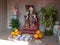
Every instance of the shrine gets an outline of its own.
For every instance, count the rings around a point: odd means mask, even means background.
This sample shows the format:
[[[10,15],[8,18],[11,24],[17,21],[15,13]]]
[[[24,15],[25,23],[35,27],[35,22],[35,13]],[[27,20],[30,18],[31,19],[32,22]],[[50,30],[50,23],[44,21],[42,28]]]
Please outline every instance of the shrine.
[[[60,0],[0,0],[0,45],[60,45]]]

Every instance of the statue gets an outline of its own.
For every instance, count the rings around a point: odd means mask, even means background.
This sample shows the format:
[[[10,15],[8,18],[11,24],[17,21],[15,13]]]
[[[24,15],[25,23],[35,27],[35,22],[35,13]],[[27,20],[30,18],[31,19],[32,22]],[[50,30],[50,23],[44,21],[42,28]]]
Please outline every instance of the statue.
[[[30,7],[29,10],[29,12],[26,12],[25,20],[25,24],[27,25],[24,25],[28,28],[36,28],[35,22],[36,24],[37,21],[36,14],[35,16],[33,7]]]
[[[34,12],[34,8],[32,7],[31,7],[30,7],[28,12],[27,10],[25,17],[24,16],[25,20],[25,23],[23,28],[26,29],[30,29],[37,30],[38,28],[36,25],[37,20],[38,21],[36,16]]]

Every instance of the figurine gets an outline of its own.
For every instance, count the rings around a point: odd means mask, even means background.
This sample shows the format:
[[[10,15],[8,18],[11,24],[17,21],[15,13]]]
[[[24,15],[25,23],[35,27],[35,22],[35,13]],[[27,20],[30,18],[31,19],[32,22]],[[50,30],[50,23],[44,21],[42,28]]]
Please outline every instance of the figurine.
[[[29,12],[26,12],[25,19],[25,27],[30,28],[36,28],[35,22],[37,22],[37,19],[35,14],[34,11],[33,7],[30,7],[29,10]]]

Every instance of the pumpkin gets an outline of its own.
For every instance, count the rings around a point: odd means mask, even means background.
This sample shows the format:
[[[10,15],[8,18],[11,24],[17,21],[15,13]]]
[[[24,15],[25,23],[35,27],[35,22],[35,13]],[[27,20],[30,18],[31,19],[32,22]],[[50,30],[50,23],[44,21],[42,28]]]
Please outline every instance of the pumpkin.
[[[43,38],[43,34],[41,32],[39,35],[39,38]]]
[[[41,33],[38,29],[36,32],[36,34],[40,34]]]
[[[34,38],[38,38],[38,34],[34,34]]]

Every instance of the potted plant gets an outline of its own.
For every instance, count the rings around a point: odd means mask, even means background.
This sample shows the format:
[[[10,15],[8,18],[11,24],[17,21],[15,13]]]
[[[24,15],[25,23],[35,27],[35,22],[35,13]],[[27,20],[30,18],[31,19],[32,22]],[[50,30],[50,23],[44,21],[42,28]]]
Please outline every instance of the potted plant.
[[[12,18],[10,25],[12,29],[16,28],[14,29],[19,29],[19,20],[17,19]]]
[[[40,11],[40,22],[45,28],[45,35],[49,35],[48,36],[53,34],[52,28],[56,19],[57,12],[55,8],[49,7],[42,7]]]

